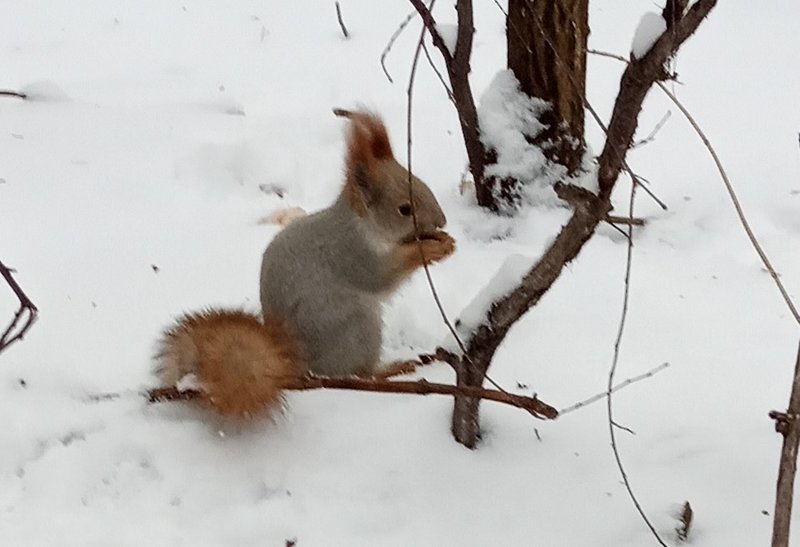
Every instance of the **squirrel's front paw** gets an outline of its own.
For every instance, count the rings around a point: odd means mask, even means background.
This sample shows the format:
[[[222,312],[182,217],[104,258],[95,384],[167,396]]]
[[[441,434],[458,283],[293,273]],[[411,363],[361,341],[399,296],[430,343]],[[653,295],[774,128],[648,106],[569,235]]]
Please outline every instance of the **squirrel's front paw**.
[[[453,253],[455,249],[455,241],[450,235],[442,231],[421,235],[419,239],[415,239],[401,244],[397,247],[396,251],[401,264],[400,269],[401,272],[409,273],[425,264],[431,264],[439,261],[447,257]]]
[[[423,253],[427,262],[437,262],[451,255],[455,250],[455,240],[447,233],[443,231],[439,231],[420,241],[422,245]]]
[[[451,255],[455,249],[455,241],[450,235],[443,231],[437,231],[437,232],[426,234],[419,239],[407,243],[409,252],[416,254],[419,266],[423,265],[420,259],[420,246],[426,263],[430,264],[441,260]]]

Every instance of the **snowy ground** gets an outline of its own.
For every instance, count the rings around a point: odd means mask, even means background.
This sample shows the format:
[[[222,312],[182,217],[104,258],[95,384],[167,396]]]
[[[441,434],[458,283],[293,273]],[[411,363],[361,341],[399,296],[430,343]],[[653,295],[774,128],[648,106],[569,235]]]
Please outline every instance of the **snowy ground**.
[[[0,99],[0,253],[42,312],[28,338],[0,356],[0,541],[4,545],[280,545],[293,538],[299,546],[452,545],[636,546],[653,544],[627,498],[611,455],[602,403],[550,423],[535,422],[523,412],[487,403],[483,407],[484,443],[471,452],[450,440],[450,399],[330,392],[292,393],[283,419],[220,435],[214,421],[178,404],[148,406],[133,392],[153,383],[149,361],[156,335],[173,315],[210,304],[256,306],[259,256],[277,228],[258,224],[261,217],[286,206],[322,207],[336,195],[341,178],[342,122],[330,114],[331,107],[365,104],[383,113],[399,159],[405,155],[405,88],[418,21],[398,41],[387,62],[395,83],[388,83],[378,63],[380,51],[410,7],[406,2],[341,1],[351,40],[341,37],[332,2],[137,2],[83,0],[72,2],[6,2],[0,20],[0,88],[28,90],[34,100]],[[654,91],[642,113],[640,137],[646,136],[669,109],[674,112],[654,142],[631,153],[631,164],[671,208],[664,213],[642,194],[636,211],[650,221],[636,238],[630,318],[618,374],[623,379],[668,361],[672,368],[616,395],[617,419],[637,435],[620,434],[620,445],[634,487],[659,531],[673,541],[674,507],[688,499],[696,510],[692,546],[764,546],[769,538],[779,442],[765,413],[785,406],[799,332],[746,240],[706,152],[673,107]],[[682,84],[673,86],[715,142],[760,237],[795,299],[800,299],[800,148],[800,73],[796,69],[798,3],[787,0],[761,3],[723,1],[682,51],[676,65]],[[604,227],[537,308],[514,329],[495,360],[492,377],[510,389],[522,382],[559,408],[603,390],[621,303],[625,244],[613,230]],[[455,317],[509,254],[536,256],[566,218],[566,212],[532,208],[514,220],[489,217],[456,191],[465,158],[455,115],[431,70],[421,67],[416,90],[413,164],[440,198],[460,248],[433,273],[446,309]],[[406,286],[387,309],[386,354],[396,358],[428,350],[447,338],[421,275]],[[504,20],[492,1],[477,2],[472,84],[479,95],[504,64]],[[654,4],[594,1],[591,14],[591,47],[627,54],[640,16]],[[622,67],[611,59],[590,58],[589,99],[607,119]],[[9,319],[17,303],[8,291],[0,290],[0,313]],[[119,391],[125,396],[113,402],[86,402],[89,394]],[[443,364],[424,373],[433,381],[453,380]],[[435,12],[444,25],[456,19],[449,3]],[[602,143],[599,131],[587,122],[595,150]],[[623,211],[627,187],[621,183],[615,201]],[[282,199],[259,188],[281,188]]]

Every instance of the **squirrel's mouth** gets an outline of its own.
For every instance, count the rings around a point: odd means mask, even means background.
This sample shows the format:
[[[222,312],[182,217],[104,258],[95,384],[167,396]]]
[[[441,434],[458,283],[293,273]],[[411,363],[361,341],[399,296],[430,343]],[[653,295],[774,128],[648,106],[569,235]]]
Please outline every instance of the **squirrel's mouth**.
[[[409,243],[413,242],[417,240],[438,240],[444,232],[440,230],[426,231],[421,230],[417,233],[413,233],[408,236],[401,241],[404,243]]]

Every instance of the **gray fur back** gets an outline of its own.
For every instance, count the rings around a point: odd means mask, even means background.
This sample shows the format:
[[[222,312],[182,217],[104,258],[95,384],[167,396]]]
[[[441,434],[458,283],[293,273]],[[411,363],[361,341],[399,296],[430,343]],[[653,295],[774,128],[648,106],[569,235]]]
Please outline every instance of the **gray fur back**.
[[[345,201],[341,198],[329,208],[293,222],[275,237],[263,255],[260,284],[262,310],[265,317],[272,314],[290,322],[300,339],[310,371],[321,375],[336,376],[371,373],[379,363],[382,338],[381,299],[392,288],[386,250],[368,240],[360,220]]]

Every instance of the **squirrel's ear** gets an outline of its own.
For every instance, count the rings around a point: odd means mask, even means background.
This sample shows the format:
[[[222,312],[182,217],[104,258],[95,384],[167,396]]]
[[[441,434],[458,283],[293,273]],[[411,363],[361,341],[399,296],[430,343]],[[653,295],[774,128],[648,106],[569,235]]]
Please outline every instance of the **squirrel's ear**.
[[[365,111],[358,111],[354,112],[335,108],[334,113],[339,116],[348,118],[351,122],[347,141],[347,168],[360,164],[368,166],[375,160],[392,159],[393,155],[386,129],[381,119],[373,113]]]
[[[373,188],[374,184],[380,182],[373,174],[373,168],[376,162],[393,158],[392,152],[385,126],[379,117],[371,112],[359,111],[354,112],[340,109],[333,109],[336,115],[350,120],[350,126],[347,140],[346,171],[346,180],[345,191],[351,206],[359,215],[365,215],[377,189]]]

